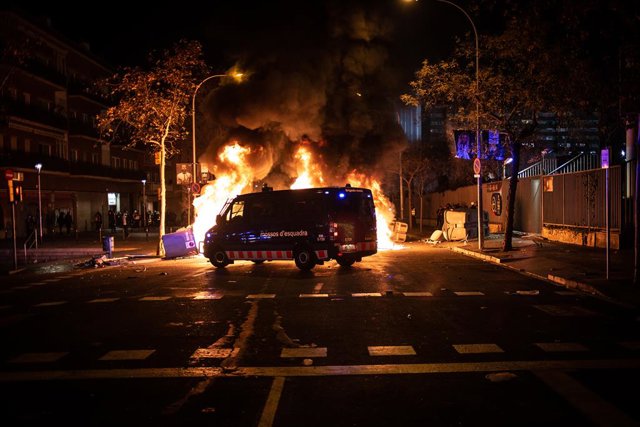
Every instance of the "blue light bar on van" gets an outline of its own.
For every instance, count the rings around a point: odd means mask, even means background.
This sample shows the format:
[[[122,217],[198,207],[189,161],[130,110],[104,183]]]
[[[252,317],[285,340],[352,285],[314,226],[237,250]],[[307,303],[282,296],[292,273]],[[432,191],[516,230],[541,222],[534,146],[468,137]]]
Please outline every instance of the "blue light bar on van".
[[[346,198],[345,197],[345,193],[341,192],[338,194],[338,195],[340,199]]]

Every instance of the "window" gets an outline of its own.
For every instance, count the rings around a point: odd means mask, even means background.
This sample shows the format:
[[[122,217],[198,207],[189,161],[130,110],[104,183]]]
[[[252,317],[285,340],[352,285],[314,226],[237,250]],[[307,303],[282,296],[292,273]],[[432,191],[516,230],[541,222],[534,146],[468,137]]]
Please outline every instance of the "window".
[[[24,151],[25,153],[29,153],[31,150],[31,140],[29,139],[25,139],[24,144]]]
[[[51,149],[51,145],[40,143],[38,146],[38,153],[45,156],[50,157],[51,155],[52,150]]]
[[[91,163],[94,164],[100,164],[100,153],[91,152]]]
[[[77,149],[72,149],[70,155],[71,153],[71,157],[70,160],[74,162],[78,162],[79,160],[79,153]]]

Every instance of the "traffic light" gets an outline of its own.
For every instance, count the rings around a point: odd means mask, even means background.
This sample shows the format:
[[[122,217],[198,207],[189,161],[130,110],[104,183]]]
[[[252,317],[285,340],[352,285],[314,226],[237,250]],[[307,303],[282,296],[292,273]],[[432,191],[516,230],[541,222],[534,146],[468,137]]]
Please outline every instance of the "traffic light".
[[[13,185],[14,191],[13,201],[17,203],[18,202],[22,202],[23,200],[23,192],[22,185],[16,184],[17,185]]]

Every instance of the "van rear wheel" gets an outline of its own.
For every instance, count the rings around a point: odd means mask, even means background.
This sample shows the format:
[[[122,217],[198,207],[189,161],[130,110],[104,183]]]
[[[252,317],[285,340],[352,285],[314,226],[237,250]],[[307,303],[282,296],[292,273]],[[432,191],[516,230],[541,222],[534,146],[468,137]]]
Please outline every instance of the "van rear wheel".
[[[314,252],[307,247],[302,247],[294,250],[294,259],[296,266],[300,269],[304,271],[308,271],[312,269],[316,264],[316,257]]]
[[[213,252],[211,259],[210,257],[210,262],[217,268],[224,268],[230,263],[225,251],[220,248],[216,248]]]
[[[337,256],[336,259],[337,263],[341,266],[344,267],[348,267],[352,266],[355,262],[355,259],[343,256]]]

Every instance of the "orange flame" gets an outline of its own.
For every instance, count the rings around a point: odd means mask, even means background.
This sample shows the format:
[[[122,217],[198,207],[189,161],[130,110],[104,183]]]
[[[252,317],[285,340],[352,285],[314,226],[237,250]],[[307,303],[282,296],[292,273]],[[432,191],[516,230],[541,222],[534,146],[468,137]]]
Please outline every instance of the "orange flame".
[[[237,195],[250,188],[256,178],[256,171],[252,169],[248,161],[248,157],[251,153],[251,149],[240,145],[237,141],[233,141],[222,148],[218,155],[218,163],[214,169],[217,178],[203,187],[201,195],[193,201],[196,217],[192,229],[197,242],[203,241],[205,232],[214,225],[216,217],[228,199]],[[395,215],[395,209],[393,204],[383,193],[380,182],[376,179],[354,170],[346,176],[344,180],[334,185],[343,185],[348,181],[352,186],[371,189],[376,207],[378,236],[377,234],[378,249],[395,249],[400,247],[393,244],[391,225]],[[295,168],[298,175],[290,188],[294,189],[328,186],[323,176],[321,165],[316,156],[308,146],[300,144],[294,155]]]

